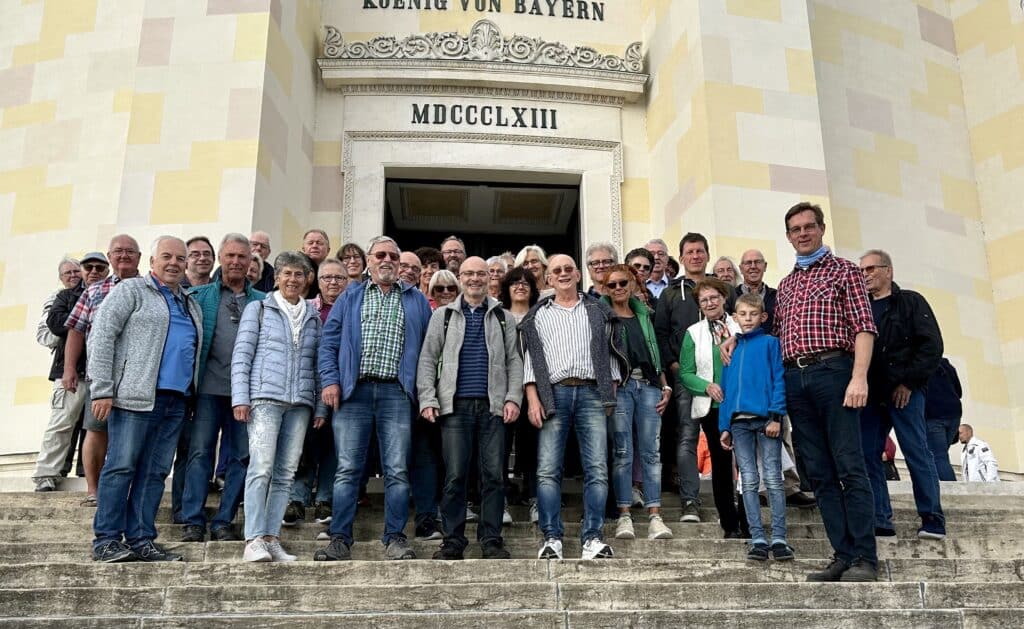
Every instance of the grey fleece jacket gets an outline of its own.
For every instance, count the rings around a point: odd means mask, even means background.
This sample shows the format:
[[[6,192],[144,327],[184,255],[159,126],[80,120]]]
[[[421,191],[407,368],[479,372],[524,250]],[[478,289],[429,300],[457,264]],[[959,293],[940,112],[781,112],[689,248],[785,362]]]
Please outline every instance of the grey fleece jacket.
[[[461,294],[454,302],[435,311],[430,320],[419,358],[416,381],[420,410],[437,407],[440,415],[452,414],[459,367],[459,357],[465,333],[465,317],[462,311],[463,299]],[[505,402],[521,403],[523,391],[523,364],[517,348],[517,336],[515,318],[506,310],[504,324],[499,319],[497,312],[502,306],[497,300],[487,296],[485,303],[487,310],[484,320],[484,331],[488,357],[488,395],[490,413],[501,417]],[[446,338],[444,331],[445,311],[452,311]]]
[[[124,410],[146,412],[154,410],[157,380],[170,321],[168,305],[152,275],[148,275],[120,281],[105,299],[93,323],[88,342],[87,374],[91,382],[90,389],[92,400],[113,398],[113,406]],[[196,383],[201,346],[202,312],[197,302],[182,290],[183,298],[197,332],[197,338],[193,369],[192,386]]]

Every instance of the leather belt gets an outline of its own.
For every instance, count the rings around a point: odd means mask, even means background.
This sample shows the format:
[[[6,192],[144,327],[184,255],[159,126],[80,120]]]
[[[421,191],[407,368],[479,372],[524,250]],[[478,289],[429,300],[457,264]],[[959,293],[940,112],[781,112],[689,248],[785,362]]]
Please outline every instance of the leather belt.
[[[386,378],[374,376],[364,375],[358,379],[359,382],[374,383],[397,383],[399,379],[395,378]]]
[[[587,386],[596,385],[597,381],[594,379],[589,379],[573,378],[571,377],[560,380],[554,384],[565,386]]]
[[[829,359],[847,356],[847,352],[840,350],[830,350],[811,354],[803,355],[784,362],[785,368],[797,368],[802,369]]]

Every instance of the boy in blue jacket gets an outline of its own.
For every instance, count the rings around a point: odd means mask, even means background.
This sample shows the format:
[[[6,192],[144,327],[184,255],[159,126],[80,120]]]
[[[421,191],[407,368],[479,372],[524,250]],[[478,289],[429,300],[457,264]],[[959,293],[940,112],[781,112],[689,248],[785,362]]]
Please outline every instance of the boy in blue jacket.
[[[719,423],[722,447],[726,450],[734,450],[741,476],[743,503],[751,537],[751,545],[747,555],[749,560],[766,561],[770,554],[778,561],[792,560],[795,554],[786,539],[785,507],[786,503],[781,464],[781,421],[786,412],[784,373],[779,340],[763,331],[761,325],[767,317],[761,295],[749,292],[737,298],[735,315],[742,333],[737,335],[737,344],[730,364],[722,370],[723,401],[720,406]],[[771,545],[767,540],[760,515],[758,457],[762,461],[764,482],[771,511]]]

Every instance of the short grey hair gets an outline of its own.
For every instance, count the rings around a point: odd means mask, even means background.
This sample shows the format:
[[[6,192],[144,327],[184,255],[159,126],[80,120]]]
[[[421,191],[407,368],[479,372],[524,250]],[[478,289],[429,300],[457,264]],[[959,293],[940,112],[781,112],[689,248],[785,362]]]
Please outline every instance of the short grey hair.
[[[395,239],[385,235],[381,235],[373,238],[369,241],[366,251],[367,255],[371,252],[376,245],[383,243],[392,243],[400,252],[402,251]]]
[[[533,244],[523,247],[515,257],[514,266],[518,267],[523,266],[524,263],[528,254],[532,252],[536,254],[542,265],[546,268],[548,265],[548,258],[544,250],[539,245]]]
[[[453,285],[457,288],[457,292],[461,288],[457,278],[452,272],[445,269],[443,269],[434,273],[431,278],[428,285],[428,293],[432,293],[436,285],[439,281],[443,281],[443,283]]]
[[[249,251],[251,246],[250,244],[250,240],[241,233],[233,232],[225,234],[221,241],[218,250],[218,255],[225,245],[231,242],[239,243],[244,245],[247,251]]]
[[[608,251],[613,261],[613,264],[617,264],[619,261],[617,249],[611,242],[595,242],[588,246],[586,250],[585,257],[589,260],[591,254],[602,249]]]
[[[646,245],[655,244],[659,245],[663,247],[668,251],[669,249],[668,245],[664,240],[659,238],[654,238],[656,239],[651,239],[647,241]],[[644,248],[649,248],[645,246]]]
[[[489,267],[495,264],[500,264],[504,273],[507,273],[508,269],[507,263],[502,256],[492,256],[486,260],[486,265]]]
[[[155,257],[160,244],[165,241],[177,241],[187,250],[186,243],[181,238],[169,235],[160,235],[152,242],[151,249],[151,257]]]
[[[332,266],[336,266],[344,270],[344,265],[341,261],[336,258],[327,258],[321,262],[317,269],[317,273],[318,279],[324,271],[325,267]],[[347,278],[347,272],[346,275]]]
[[[735,278],[740,278],[740,274],[739,270],[737,266],[730,256],[720,256],[715,262],[712,266],[713,270],[720,262],[725,261],[729,263],[732,268]]]
[[[871,255],[875,255],[879,257],[882,264],[892,269],[892,259],[890,255],[883,250],[879,249],[870,249],[860,256],[861,261],[866,257]]]
[[[274,272],[275,278],[285,267],[296,267],[301,268],[306,275],[314,274],[314,270],[309,258],[303,254],[293,251],[285,251],[278,254],[274,261]]]
[[[80,261],[76,259],[69,256],[65,255],[61,260],[58,265],[58,277],[60,277],[62,272],[62,267],[67,264],[72,264],[80,269],[81,267]]]

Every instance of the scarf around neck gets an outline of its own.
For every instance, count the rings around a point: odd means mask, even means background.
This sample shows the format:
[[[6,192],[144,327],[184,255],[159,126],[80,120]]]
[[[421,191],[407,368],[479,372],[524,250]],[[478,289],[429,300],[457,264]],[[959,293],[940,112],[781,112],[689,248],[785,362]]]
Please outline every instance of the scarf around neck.
[[[275,300],[286,316],[290,325],[290,329],[292,337],[292,342],[294,346],[298,346],[300,332],[304,318],[306,313],[307,303],[305,299],[300,298],[298,302],[293,305],[286,300],[279,290],[273,293]]]
[[[822,245],[818,250],[811,254],[806,256],[800,255],[796,255],[796,263],[801,269],[805,270],[818,261],[829,251],[828,246]]]

